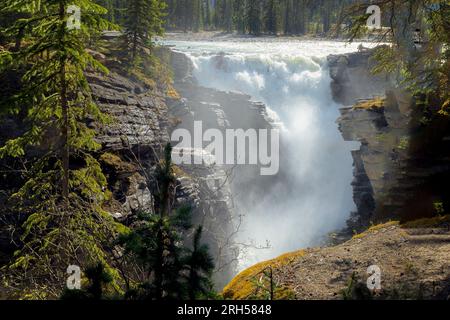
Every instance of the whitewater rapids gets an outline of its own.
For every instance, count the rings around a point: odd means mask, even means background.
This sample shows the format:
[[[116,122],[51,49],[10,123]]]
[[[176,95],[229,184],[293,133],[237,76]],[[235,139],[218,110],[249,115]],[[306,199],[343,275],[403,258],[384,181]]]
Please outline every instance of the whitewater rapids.
[[[244,190],[235,190],[235,204],[246,215],[238,236],[238,242],[254,244],[241,252],[239,269],[260,261],[270,259],[287,252],[319,244],[327,234],[345,226],[345,222],[355,207],[352,197],[352,150],[359,148],[359,144],[346,142],[342,138],[336,123],[341,106],[332,101],[329,72],[325,58],[331,54],[341,54],[356,51],[360,43],[346,44],[342,42],[318,41],[208,41],[203,42],[189,41],[163,41],[167,45],[189,56],[194,66],[194,75],[199,85],[223,91],[237,91],[250,95],[254,101],[263,102],[269,109],[272,120],[279,125],[284,148],[280,160],[283,179],[270,187],[264,195],[249,194]],[[262,250],[255,247],[265,247],[268,242],[271,246]]]

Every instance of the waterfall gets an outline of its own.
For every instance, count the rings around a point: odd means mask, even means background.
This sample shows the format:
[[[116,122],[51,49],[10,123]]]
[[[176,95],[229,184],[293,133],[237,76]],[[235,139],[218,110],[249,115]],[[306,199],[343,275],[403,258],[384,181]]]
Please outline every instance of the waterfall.
[[[241,268],[260,261],[273,258],[283,253],[318,244],[326,234],[343,227],[351,211],[355,209],[351,184],[353,177],[351,151],[359,146],[344,141],[335,122],[339,115],[339,105],[332,101],[329,71],[326,64],[326,55],[355,51],[358,44],[347,46],[343,43],[318,41],[296,42],[273,42],[256,41],[252,42],[177,42],[171,44],[191,58],[194,66],[194,75],[200,85],[223,91],[238,91],[250,95],[252,100],[262,102],[267,106],[274,121],[280,123],[283,148],[280,161],[281,178],[266,188],[264,194],[250,194],[244,190],[235,190],[237,197],[236,203],[246,214],[238,237],[241,242],[264,246],[267,240],[271,246],[267,249],[259,249],[251,246],[242,252],[240,264]]]

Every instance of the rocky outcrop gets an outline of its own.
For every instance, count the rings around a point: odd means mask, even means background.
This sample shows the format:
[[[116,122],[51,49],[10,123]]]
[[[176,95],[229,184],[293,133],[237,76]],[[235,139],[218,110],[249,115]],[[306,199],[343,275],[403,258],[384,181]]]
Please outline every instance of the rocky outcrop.
[[[379,96],[384,96],[386,88],[391,86],[392,79],[388,75],[384,74],[374,75],[371,71],[377,62],[373,60],[374,51],[365,49],[360,51],[343,55],[331,55],[327,57],[330,72],[330,76],[332,80],[331,87],[334,100],[344,105],[352,105],[360,99],[368,99]]]
[[[170,141],[169,135],[180,119],[179,114],[188,112],[184,100],[167,96],[154,89],[150,89],[140,82],[112,72],[107,77],[89,73],[89,80],[95,101],[105,113],[109,114],[113,120],[111,124],[96,128],[98,132],[97,140],[102,146],[102,154],[99,159],[108,178],[108,184],[114,196],[106,208],[114,218],[131,226],[135,219],[135,214],[141,210],[152,211],[154,206],[153,195],[156,189],[152,179],[156,164],[164,146]],[[176,183],[175,207],[188,206],[192,208],[193,224],[203,224],[204,230],[203,239],[209,246],[217,266],[221,267],[220,276],[215,277],[216,287],[221,288],[235,272],[230,263],[233,259],[231,249],[225,248],[232,229],[232,206],[225,170],[216,168],[200,166],[175,167]],[[189,64],[181,63],[175,65],[176,79],[180,79],[179,70],[188,73]]]
[[[352,153],[354,160],[354,179],[353,183],[354,197],[358,212],[353,214],[348,223],[352,229],[359,230],[368,225],[373,221],[389,217],[395,217],[398,212],[405,204],[409,191],[399,189],[408,159],[406,140],[409,134],[408,123],[408,116],[401,113],[398,107],[398,100],[393,91],[388,93],[388,99],[380,98],[373,100],[361,101],[353,106],[341,109],[341,116],[338,120],[339,126],[345,140],[350,141],[361,141],[360,149]],[[399,192],[392,193],[396,187]]]
[[[321,300],[366,299],[450,299],[450,268],[447,261],[450,257],[450,233],[447,227],[427,226],[427,222],[421,221],[422,226],[411,228],[393,223],[375,226],[363,233],[355,236],[350,240],[337,246],[307,249],[287,254],[275,259],[258,264],[242,272],[224,289],[223,294],[226,299],[265,299],[269,297],[270,280],[272,280],[274,291],[274,299]],[[380,286],[369,290],[367,283],[374,271],[379,271]]]
[[[164,95],[156,91],[151,91],[142,84],[115,73],[112,73],[106,77],[98,74],[90,74],[88,78],[93,94],[94,98],[101,109],[114,118],[114,124],[101,128],[99,136],[97,138],[105,150],[119,151],[127,149],[132,149],[136,152],[138,148],[140,153],[153,152],[152,149],[159,150],[161,146],[168,142],[169,117]]]
[[[370,71],[373,66],[371,59],[373,55],[373,50],[364,50],[358,52],[342,55],[332,55],[327,58],[330,71],[332,92],[334,100],[339,103],[351,106],[341,109],[341,116],[337,122],[345,140],[361,142],[361,149],[352,152],[354,163],[353,197],[357,208],[357,212],[352,212],[348,224],[350,231],[364,229],[372,219],[376,206],[376,202],[374,194],[374,175],[369,174],[374,172],[372,164],[367,162],[367,155],[382,156],[382,150],[370,150],[368,141],[373,141],[382,130],[387,130],[388,125],[384,113],[383,98],[386,91],[390,86],[387,76],[373,76]],[[376,97],[376,101],[372,104],[366,100],[361,102],[360,107],[352,108],[361,99],[370,99]]]
[[[137,212],[142,210],[149,211],[153,210],[152,186],[148,185],[148,177],[151,173],[151,169],[162,149],[169,141],[169,113],[162,94],[155,90],[151,90],[141,83],[116,73],[112,72],[108,76],[92,73],[88,73],[88,80],[91,87],[94,99],[103,112],[110,116],[111,122],[101,127],[94,123],[90,124],[99,132],[96,139],[102,146],[102,154],[99,159],[108,180],[108,184],[114,196],[108,208],[112,216],[120,221],[124,221]]]
[[[362,142],[360,149],[352,153],[354,161],[354,173],[353,190],[357,211],[353,213],[348,223],[350,230],[363,230],[372,222],[391,219],[410,220],[415,218],[432,216],[439,212],[439,208],[448,198],[448,192],[443,192],[444,180],[449,175],[448,128],[445,123],[449,120],[442,119],[431,125],[424,123],[427,114],[415,105],[414,99],[403,90],[392,88],[390,80],[385,76],[374,76],[369,74],[371,51],[365,51],[342,56],[331,56],[329,60],[334,98],[341,103],[351,105],[340,109],[341,115],[337,122],[345,140]]]

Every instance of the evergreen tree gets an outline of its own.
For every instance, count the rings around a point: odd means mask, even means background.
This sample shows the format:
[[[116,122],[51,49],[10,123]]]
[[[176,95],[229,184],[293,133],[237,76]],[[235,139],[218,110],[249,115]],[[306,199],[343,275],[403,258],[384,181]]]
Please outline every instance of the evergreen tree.
[[[393,46],[382,46],[378,47],[374,56],[378,63],[374,69],[374,73],[383,72],[397,74],[403,86],[408,88],[417,98],[416,104],[423,107],[424,116],[421,122],[426,123],[434,118],[438,121],[439,117],[450,115],[449,74],[449,55],[450,28],[447,27],[450,20],[450,5],[439,1],[429,0],[424,1],[414,0],[407,3],[400,0],[391,0],[380,3],[382,12],[389,16],[388,25],[392,29]],[[366,33],[366,22],[368,17],[365,11],[366,7],[361,4],[355,4],[350,12],[351,25],[349,29],[350,41]],[[415,32],[420,27],[418,34],[426,40],[417,42]]]
[[[203,4],[204,10],[204,26],[207,31],[211,26],[212,21],[211,20],[211,9],[210,0],[204,0]]]
[[[232,17],[235,28],[240,34],[245,34],[246,30],[246,26],[245,15],[242,13],[245,12],[245,1],[235,0],[233,2],[233,17]]]
[[[253,35],[270,34],[277,34],[280,27],[282,27],[284,34],[301,35],[308,33],[319,33],[326,37],[332,31],[337,30],[342,23],[344,14],[351,4],[359,1],[353,0],[249,0],[200,0],[200,4],[195,0],[166,0],[169,7],[169,14],[166,24],[185,31],[190,30],[194,31],[207,30],[212,26],[217,30],[229,32],[237,31],[242,34],[247,32]]]
[[[306,33],[306,0],[297,0],[299,1],[294,1],[292,11],[293,9],[293,25],[292,30],[293,28],[293,33],[302,35]]]
[[[267,0],[265,8],[265,29],[269,34],[273,34],[276,35],[278,30],[278,5],[276,0]]]
[[[125,44],[130,54],[130,61],[134,64],[136,64],[138,58],[141,54],[145,53],[144,49],[150,49],[152,46],[152,37],[156,35],[162,35],[163,33],[165,2],[158,0],[128,0],[127,17],[125,24]]]
[[[257,0],[248,0],[247,5],[246,12],[246,16],[245,16],[247,23],[248,32],[253,35],[260,35],[261,31],[261,3]]]
[[[24,219],[22,226],[21,245],[10,264],[1,271],[13,284],[20,283],[32,297],[35,293],[59,295],[47,283],[62,283],[65,275],[57,266],[69,265],[73,257],[79,255],[85,257],[85,263],[93,260],[105,262],[104,240],[115,232],[114,222],[101,208],[103,201],[109,197],[103,189],[106,185],[106,180],[97,161],[91,154],[101,147],[94,139],[95,131],[87,125],[87,120],[105,123],[106,119],[92,99],[90,88],[84,75],[87,69],[106,72],[105,68],[87,52],[86,47],[92,35],[110,27],[102,17],[107,11],[90,0],[55,0],[42,2],[30,0],[4,0],[0,5],[0,10],[27,13],[28,17],[16,21],[4,34],[14,36],[19,32],[26,42],[14,50],[4,49],[0,52],[0,74],[16,74],[18,79],[16,90],[0,98],[0,113],[13,117],[21,117],[23,128],[20,135],[9,139],[0,149],[0,158],[11,159],[22,157],[30,160],[21,177],[22,185],[9,199],[10,209],[18,212]],[[80,28],[68,28],[69,5],[75,5],[83,12]]]
[[[185,207],[173,211],[170,205],[173,201],[174,185],[175,181],[171,159],[172,148],[169,143],[165,149],[165,159],[158,166],[156,173],[157,186],[159,190],[156,195],[154,213],[140,212],[138,227],[128,234],[120,237],[119,242],[124,246],[126,254],[134,256],[146,274],[146,279],[136,287],[127,293],[127,299],[180,299],[188,296],[197,298],[210,292],[210,278],[213,265],[206,246],[200,244],[201,227],[195,233],[193,250],[189,250],[181,245],[183,241],[183,237],[191,227],[191,208]],[[188,270],[188,277],[184,276],[184,270]]]
[[[202,234],[202,228],[200,225],[195,232],[193,242],[193,247],[190,253],[186,257],[184,263],[188,272],[187,279],[188,295],[191,300],[207,297],[212,291],[211,275],[214,268],[213,260],[209,254],[207,245],[203,245],[200,243]]]
[[[113,280],[113,278],[109,272],[107,272],[103,263],[98,263],[97,265],[89,267],[86,271],[86,277],[88,281],[88,285],[86,289],[73,290],[65,289],[61,297],[62,300],[103,300],[109,298],[105,295],[105,291],[110,284]]]
[[[202,5],[202,3],[201,5],[202,0],[192,0],[192,6],[193,16],[191,29],[195,32],[201,31],[200,30],[203,24]]]
[[[284,26],[283,31],[285,35],[288,35],[292,33],[292,28],[291,24],[292,24],[291,18],[292,8],[292,4],[291,0],[285,0],[284,17]]]

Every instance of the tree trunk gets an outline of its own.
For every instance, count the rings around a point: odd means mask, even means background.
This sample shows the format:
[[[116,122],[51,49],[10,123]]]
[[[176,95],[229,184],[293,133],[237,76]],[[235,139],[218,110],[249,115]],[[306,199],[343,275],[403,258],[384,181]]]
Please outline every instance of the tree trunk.
[[[69,109],[67,95],[66,70],[66,58],[61,56],[60,63],[60,83],[61,87],[60,90],[60,100],[62,111],[63,122],[62,127],[62,158],[63,170],[62,189],[62,193],[65,200],[67,200],[69,195],[69,159],[70,155],[69,138]],[[65,12],[65,7],[64,3],[60,3],[59,12],[59,17],[62,22],[64,20]],[[65,27],[64,23],[61,27],[61,41],[64,36],[65,32]]]
[[[163,296],[163,282],[164,254],[164,238],[162,229],[163,217],[161,214],[158,228],[158,232],[157,236],[158,246],[156,255],[157,260],[155,264],[154,278],[155,282],[155,300],[162,300]]]

